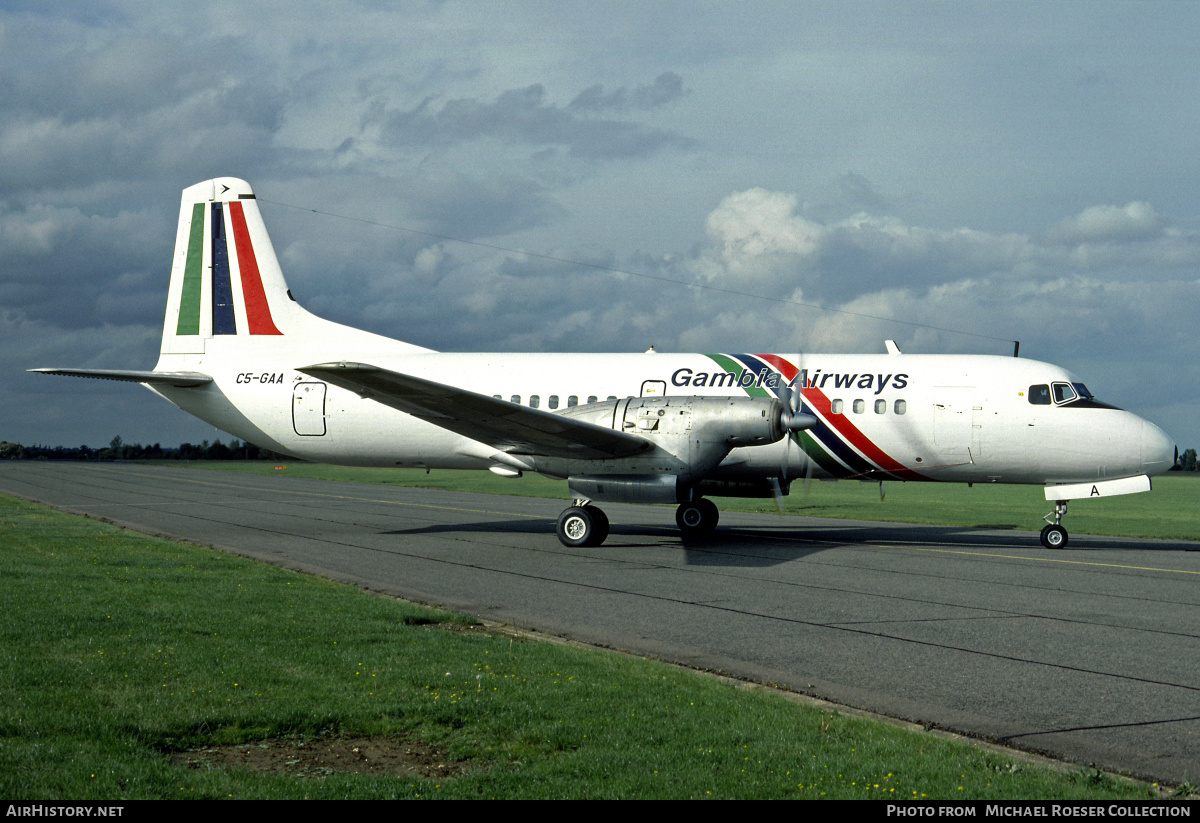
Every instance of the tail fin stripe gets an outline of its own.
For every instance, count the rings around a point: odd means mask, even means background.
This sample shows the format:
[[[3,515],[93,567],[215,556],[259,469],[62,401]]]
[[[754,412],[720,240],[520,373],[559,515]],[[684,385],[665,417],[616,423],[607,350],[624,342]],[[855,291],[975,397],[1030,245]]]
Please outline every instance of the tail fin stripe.
[[[177,335],[199,335],[202,274],[204,207],[202,203],[196,203],[193,207],[185,269],[181,292],[180,307],[176,331]]]
[[[226,242],[222,203],[213,203],[211,224],[212,254],[212,322],[214,335],[237,334],[236,323],[229,266],[228,249]]]
[[[241,202],[231,201],[229,205],[229,213],[238,261],[243,299],[245,304],[249,334],[282,335],[273,322],[247,226]]]

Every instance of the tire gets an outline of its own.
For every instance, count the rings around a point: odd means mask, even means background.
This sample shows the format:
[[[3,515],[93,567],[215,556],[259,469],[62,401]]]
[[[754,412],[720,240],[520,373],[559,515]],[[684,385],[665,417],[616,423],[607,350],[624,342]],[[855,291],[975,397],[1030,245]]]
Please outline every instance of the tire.
[[[586,545],[593,546],[599,546],[605,541],[609,534],[610,530],[610,524],[606,514],[599,508],[589,504],[583,508],[592,516],[594,523],[594,534],[592,540]]]
[[[562,512],[557,522],[556,532],[561,544],[570,547],[588,547],[600,545],[608,535],[609,525],[606,515],[593,505],[583,507],[570,507]]]
[[[705,498],[701,498],[694,501],[686,502],[679,506],[676,513],[676,522],[684,537],[708,535],[716,528],[719,518],[719,512],[715,504]]]
[[[1066,547],[1068,540],[1068,535],[1065,529],[1059,525],[1047,525],[1042,529],[1040,537],[1042,545],[1048,549],[1061,549]]]

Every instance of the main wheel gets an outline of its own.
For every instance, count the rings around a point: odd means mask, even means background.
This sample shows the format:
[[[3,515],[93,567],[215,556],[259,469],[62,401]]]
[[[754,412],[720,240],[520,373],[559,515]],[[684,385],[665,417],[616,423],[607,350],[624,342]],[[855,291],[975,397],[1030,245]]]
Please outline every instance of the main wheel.
[[[1044,527],[1041,532],[1040,538],[1042,545],[1048,549],[1060,549],[1066,547],[1068,540],[1068,535],[1065,529],[1060,525],[1051,524]]]
[[[715,504],[705,498],[700,498],[696,500],[683,503],[677,508],[676,517],[677,524],[685,537],[709,534],[716,528],[719,518],[719,512]]]
[[[569,547],[599,546],[609,533],[609,524],[606,515],[596,507],[590,505],[582,507],[570,507],[562,512],[557,523],[557,536],[562,544]]]

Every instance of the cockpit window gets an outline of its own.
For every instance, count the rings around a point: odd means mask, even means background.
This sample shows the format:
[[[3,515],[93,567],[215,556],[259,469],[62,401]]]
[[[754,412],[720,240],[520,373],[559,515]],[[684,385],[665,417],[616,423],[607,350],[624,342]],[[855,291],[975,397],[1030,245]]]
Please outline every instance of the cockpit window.
[[[1054,403],[1059,404],[1069,403],[1074,400],[1078,399],[1078,395],[1069,383],[1063,383],[1057,382],[1053,384]]]
[[[1034,405],[1053,405],[1075,409],[1118,409],[1115,406],[1096,400],[1084,384],[1064,381],[1058,381],[1048,385],[1042,384],[1029,386],[1028,401]]]
[[[1030,386],[1028,394],[1029,402],[1034,405],[1051,405],[1050,387],[1044,384]]]

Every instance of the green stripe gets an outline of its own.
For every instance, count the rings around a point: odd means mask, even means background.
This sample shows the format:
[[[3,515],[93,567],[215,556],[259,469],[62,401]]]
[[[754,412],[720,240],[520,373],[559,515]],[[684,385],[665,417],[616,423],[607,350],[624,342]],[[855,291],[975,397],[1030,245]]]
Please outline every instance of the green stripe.
[[[733,374],[735,381],[739,380],[742,373],[745,370],[741,363],[727,356],[720,354],[708,354],[708,356],[727,372]],[[755,385],[743,388],[748,396],[757,397],[773,397],[768,391]],[[755,378],[757,382],[757,374]]]
[[[199,335],[202,274],[203,232],[204,226],[204,204],[196,203],[193,208],[187,257],[185,267],[176,335]]]
[[[802,430],[796,433],[796,439],[807,456],[834,478],[851,476],[853,472],[849,470],[823,448],[809,431]]]

